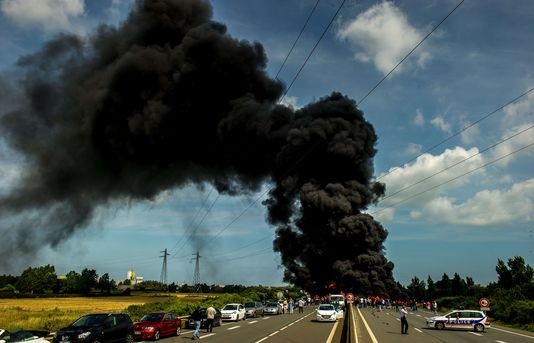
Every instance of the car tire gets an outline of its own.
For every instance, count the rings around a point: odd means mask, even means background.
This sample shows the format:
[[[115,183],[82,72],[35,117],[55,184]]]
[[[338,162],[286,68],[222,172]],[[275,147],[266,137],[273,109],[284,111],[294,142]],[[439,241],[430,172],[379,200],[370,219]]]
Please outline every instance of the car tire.
[[[216,326],[220,327],[222,324],[221,322],[223,321],[220,319],[219,319]]]
[[[440,322],[435,324],[435,328],[439,330],[443,330],[444,328],[444,324]]]
[[[134,342],[134,338],[132,334],[130,333],[128,333],[125,338],[125,343],[132,343]]]
[[[160,338],[160,330],[158,330],[160,329],[156,330],[153,337],[154,341],[158,341]]]
[[[181,328],[179,325],[176,330],[176,336],[180,336],[181,334]]]
[[[484,325],[483,325],[479,323],[474,326],[474,331],[477,332],[483,332],[484,330]]]

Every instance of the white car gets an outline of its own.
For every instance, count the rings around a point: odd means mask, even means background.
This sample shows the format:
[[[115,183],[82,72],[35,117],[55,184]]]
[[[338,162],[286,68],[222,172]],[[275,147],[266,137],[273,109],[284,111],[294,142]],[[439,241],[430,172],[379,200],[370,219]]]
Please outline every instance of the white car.
[[[338,319],[338,314],[335,308],[332,304],[321,304],[317,307],[316,312],[316,321],[329,321],[334,322]]]
[[[13,343],[17,342],[32,343],[50,343],[43,337],[37,335],[30,331],[21,330],[14,332],[9,332],[0,328],[0,343]]]
[[[226,304],[221,310],[221,319],[224,320],[238,321],[241,319],[245,320],[246,319],[246,315],[245,308],[243,304],[239,304],[235,303],[233,304]]]
[[[489,319],[484,312],[476,310],[453,310],[441,316],[436,316],[428,318],[426,322],[428,327],[439,329],[450,329],[473,330],[476,332],[483,332],[486,328],[490,327]]]

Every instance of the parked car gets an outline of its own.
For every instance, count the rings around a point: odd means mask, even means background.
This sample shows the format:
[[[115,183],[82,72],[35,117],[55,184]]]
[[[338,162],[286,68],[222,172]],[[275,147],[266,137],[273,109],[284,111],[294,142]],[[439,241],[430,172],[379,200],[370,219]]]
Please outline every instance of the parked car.
[[[225,320],[238,321],[241,319],[245,320],[246,318],[245,309],[244,305],[235,303],[230,303],[232,304],[226,304],[221,310],[221,316],[222,320]]]
[[[179,336],[181,333],[181,319],[177,317],[172,313],[161,311],[159,312],[154,312],[144,315],[139,322],[134,323],[134,338],[139,339],[148,339],[159,340],[161,337],[174,335]]]
[[[202,317],[201,322],[201,328],[205,328],[207,325],[207,317],[206,308],[201,308],[200,311]],[[221,311],[217,309],[216,308],[216,312],[213,324],[213,326],[221,326]],[[195,324],[193,319],[189,318],[186,323],[188,328],[195,328]]]
[[[263,304],[259,302],[248,302],[244,304],[246,315],[248,317],[253,317],[255,318],[259,316],[263,316],[264,308]]]
[[[44,332],[36,332],[28,330],[19,330],[14,332],[10,332],[6,330],[0,329],[0,343],[13,343],[17,342],[38,343],[50,343],[45,339],[46,333]]]
[[[334,305],[330,304],[321,304],[317,307],[316,312],[316,321],[328,321],[335,322],[337,319],[337,313],[335,308]]]
[[[277,302],[273,301],[274,302],[269,302],[264,305],[264,314],[270,314],[277,315],[281,313],[282,313],[282,309],[281,305]]]
[[[68,326],[57,331],[53,338],[53,343],[58,343],[95,342],[104,343],[121,342],[132,343],[134,339],[134,326],[132,321],[128,314],[122,313],[96,313],[94,314],[88,314],[81,317]]]
[[[439,329],[448,329],[473,330],[476,332],[483,332],[486,328],[490,327],[489,317],[483,312],[478,310],[453,310],[441,316],[435,316],[427,319],[426,323],[428,327]]]

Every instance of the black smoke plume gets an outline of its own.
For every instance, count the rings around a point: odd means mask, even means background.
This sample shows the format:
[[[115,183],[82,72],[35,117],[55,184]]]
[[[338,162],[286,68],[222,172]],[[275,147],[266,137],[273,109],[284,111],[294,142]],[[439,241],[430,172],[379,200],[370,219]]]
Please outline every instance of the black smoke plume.
[[[266,202],[270,223],[278,228],[274,248],[281,253],[286,280],[312,291],[321,292],[330,284],[345,290],[384,292],[394,286],[392,274],[393,264],[384,257],[383,244],[388,232],[370,216],[361,212],[384,195],[384,185],[372,182],[376,134],[353,101],[336,92],[297,111],[277,103],[285,86],[266,75],[267,57],[261,44],[231,38],[223,24],[212,21],[212,6],[205,0],[146,0],[137,2],[127,20],[119,27],[101,26],[88,39],[64,34],[49,42],[39,52],[20,58],[17,64],[24,100],[0,119],[5,140],[24,157],[25,171],[19,182],[0,198],[0,207],[3,253],[1,269],[5,270],[18,260],[29,258],[43,246],[55,247],[89,224],[98,207],[153,198],[163,191],[191,184],[213,184],[220,193],[232,195],[256,192],[267,181],[274,185]]]

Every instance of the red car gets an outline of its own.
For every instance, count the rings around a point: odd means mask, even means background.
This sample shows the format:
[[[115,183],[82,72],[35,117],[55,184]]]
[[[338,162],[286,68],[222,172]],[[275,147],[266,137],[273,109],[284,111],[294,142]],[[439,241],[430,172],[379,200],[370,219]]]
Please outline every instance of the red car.
[[[144,315],[139,322],[134,323],[134,338],[139,339],[149,339],[158,340],[164,336],[180,335],[181,331],[181,319],[176,317],[173,313],[161,311],[163,312],[154,312]]]

